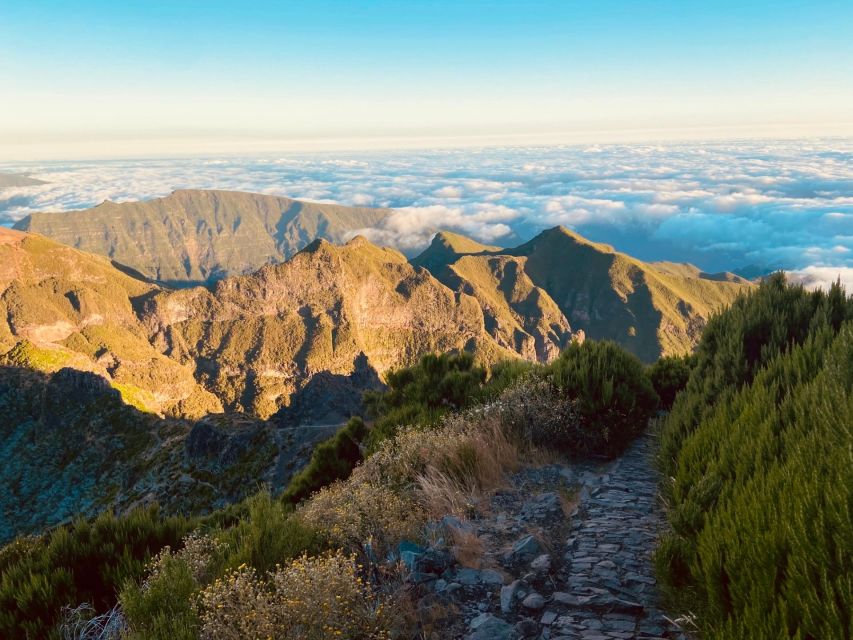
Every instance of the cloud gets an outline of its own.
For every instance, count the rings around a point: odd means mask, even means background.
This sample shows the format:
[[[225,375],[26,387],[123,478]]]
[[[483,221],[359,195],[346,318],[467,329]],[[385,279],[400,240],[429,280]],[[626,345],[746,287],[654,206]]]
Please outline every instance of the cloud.
[[[788,271],[787,274],[789,281],[803,284],[806,288],[813,289],[821,288],[827,291],[830,286],[839,280],[848,293],[853,293],[853,267],[849,267],[841,266],[837,267],[819,266],[810,266],[803,269],[794,271]]]
[[[801,272],[809,268],[853,267],[853,141],[784,141],[578,146],[297,155],[274,158],[220,158],[95,162],[7,164],[0,171],[27,172],[49,184],[0,190],[0,224],[9,224],[33,211],[85,209],[106,200],[123,201],[163,196],[178,188],[214,188],[244,190],[359,206],[391,207],[397,211],[378,227],[362,231],[373,239],[415,254],[437,229],[448,228],[497,245],[523,241],[547,227],[561,224],[645,260],[688,260],[711,272],[752,264]]]

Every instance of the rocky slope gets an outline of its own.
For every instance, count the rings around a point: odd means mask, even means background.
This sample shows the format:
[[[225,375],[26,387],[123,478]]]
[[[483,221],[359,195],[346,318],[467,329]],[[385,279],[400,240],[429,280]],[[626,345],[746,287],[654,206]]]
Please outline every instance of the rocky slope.
[[[211,190],[178,190],[167,196],[146,201],[119,203],[107,201],[91,209],[73,212],[35,213],[15,223],[16,229],[38,233],[82,250],[110,257],[154,280],[179,285],[207,282],[233,275],[251,273],[266,264],[280,262],[291,256],[318,237],[341,243],[352,230],[372,226],[388,215],[389,210],[351,207],[331,204],[303,202],[288,198],[249,193]]]
[[[222,410],[221,403],[195,381],[192,369],[162,354],[149,341],[148,332],[137,313],[142,302],[160,290],[155,285],[121,271],[106,258],[90,255],[36,235],[0,228],[0,365],[19,366],[47,373],[67,367],[96,373],[109,381],[128,403],[148,412],[195,417]]]
[[[424,353],[466,349],[486,363],[516,355],[497,343],[487,331],[483,312],[475,297],[448,289],[425,270],[413,267],[399,251],[377,247],[359,236],[340,247],[319,239],[284,264],[264,267],[255,274],[223,280],[210,290],[201,287],[157,294],[147,302],[142,313],[156,345],[172,358],[195,368],[198,380],[220,398],[227,408],[270,416],[319,372],[350,377],[360,360],[381,375],[390,369],[412,364]]]
[[[727,305],[751,284],[732,274],[705,274],[692,265],[669,263],[645,263],[616,251],[611,246],[591,242],[561,226],[545,231],[520,247],[504,249],[462,244],[449,234],[438,234],[432,244],[414,263],[428,265],[436,276],[452,289],[472,295],[480,301],[488,320],[489,331],[498,342],[528,357],[548,359],[559,351],[573,331],[595,339],[613,339],[649,363],[661,355],[687,353],[694,346],[707,320],[714,311]]]

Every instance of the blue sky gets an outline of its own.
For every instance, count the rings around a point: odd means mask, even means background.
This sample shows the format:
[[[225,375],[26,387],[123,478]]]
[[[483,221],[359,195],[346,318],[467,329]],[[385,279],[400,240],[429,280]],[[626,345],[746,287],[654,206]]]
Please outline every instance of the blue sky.
[[[853,133],[853,3],[829,1],[536,2],[172,2],[5,2],[0,23],[0,92],[0,158],[11,161],[37,158],[267,151],[285,149],[395,147],[468,140],[474,143],[578,141],[778,135],[844,135]]]

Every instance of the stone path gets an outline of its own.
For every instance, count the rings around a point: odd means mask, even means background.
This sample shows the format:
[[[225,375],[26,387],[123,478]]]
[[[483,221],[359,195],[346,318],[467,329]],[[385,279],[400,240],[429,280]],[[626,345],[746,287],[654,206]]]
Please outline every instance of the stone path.
[[[431,639],[503,640],[526,638],[561,640],[685,639],[684,634],[662,613],[650,557],[663,522],[657,498],[657,477],[651,464],[652,439],[647,436],[636,441],[620,458],[608,464],[567,467],[560,465],[524,469],[513,476],[509,487],[494,494],[469,523],[446,517],[440,525],[443,535],[434,547],[408,556],[414,588],[422,594],[417,604],[423,637]]]

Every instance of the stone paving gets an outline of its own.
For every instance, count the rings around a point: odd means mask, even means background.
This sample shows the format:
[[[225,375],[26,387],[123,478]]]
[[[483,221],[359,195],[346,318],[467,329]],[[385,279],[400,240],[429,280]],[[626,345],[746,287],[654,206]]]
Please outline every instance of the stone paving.
[[[434,640],[454,638],[473,640],[505,640],[526,638],[565,640],[683,639],[687,638],[662,612],[650,558],[663,522],[657,495],[657,477],[651,463],[653,441],[647,436],[635,441],[621,457],[609,464],[572,466],[555,465],[521,470],[511,478],[511,486],[494,494],[479,516],[465,523],[450,517],[441,522],[446,540],[423,554],[428,571],[413,571],[415,587],[424,594],[418,603],[421,619],[431,621],[422,627],[422,636]],[[461,555],[452,540],[476,540],[476,563],[469,548],[467,567],[452,557]]]

